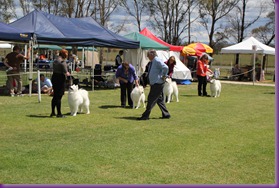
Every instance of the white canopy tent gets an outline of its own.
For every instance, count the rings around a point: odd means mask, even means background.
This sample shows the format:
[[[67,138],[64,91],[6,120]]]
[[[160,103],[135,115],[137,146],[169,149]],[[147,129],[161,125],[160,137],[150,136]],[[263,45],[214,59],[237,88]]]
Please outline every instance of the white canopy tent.
[[[170,56],[174,56],[176,61],[176,65],[174,67],[172,78],[178,80],[192,80],[192,77],[191,72],[182,62],[179,57],[179,52],[169,51],[164,51],[159,50],[157,53],[158,57],[162,59],[164,62],[168,60]]]
[[[157,54],[159,58],[161,58],[164,62],[168,60],[170,56],[175,56],[176,62],[176,66],[175,64],[173,75],[173,79],[182,80],[192,80],[191,72],[181,61],[178,53],[172,51],[156,50]],[[144,73],[146,65],[148,64],[149,60],[147,57],[147,51],[149,50],[144,50],[139,48],[139,49],[128,50],[130,51],[125,53],[124,54],[124,60],[130,62],[134,66],[136,67],[137,75],[140,76]]]
[[[221,49],[221,53],[240,54],[252,54],[254,55],[253,60],[253,83],[255,80],[255,64],[256,54],[262,54],[263,56],[268,55],[275,55],[275,48],[268,46],[262,43],[253,37],[250,37],[245,40],[237,44],[223,48]],[[263,77],[264,73],[264,71],[261,71],[262,76],[260,77]]]
[[[250,37],[245,40],[237,44],[223,48],[221,49],[221,53],[225,53],[240,54],[253,54],[254,52],[254,50],[252,48],[254,44],[256,47],[256,53],[258,54],[262,54],[275,55],[275,48],[273,48],[262,43],[253,37]]]

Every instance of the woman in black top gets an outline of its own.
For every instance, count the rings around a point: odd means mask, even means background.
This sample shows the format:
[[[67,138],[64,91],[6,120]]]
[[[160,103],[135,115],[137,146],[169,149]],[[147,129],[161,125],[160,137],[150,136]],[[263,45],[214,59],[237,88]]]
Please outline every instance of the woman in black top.
[[[70,76],[70,74],[67,69],[66,58],[67,60],[68,55],[68,51],[64,49],[63,49],[59,52],[59,56],[57,58],[53,63],[53,72],[52,76],[51,81],[53,85],[53,96],[51,104],[51,107],[52,111],[50,117],[55,116],[59,118],[63,118],[65,117],[61,112],[61,100],[64,94],[65,90],[65,86],[66,76]],[[55,110],[55,106],[57,110],[57,114],[56,116]]]

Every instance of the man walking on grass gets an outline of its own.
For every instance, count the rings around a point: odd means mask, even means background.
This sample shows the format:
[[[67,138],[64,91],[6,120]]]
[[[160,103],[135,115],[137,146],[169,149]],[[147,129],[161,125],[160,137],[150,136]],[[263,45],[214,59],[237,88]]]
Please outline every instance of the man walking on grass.
[[[149,91],[147,106],[145,111],[140,118],[136,118],[139,120],[148,120],[152,109],[155,105],[157,103],[162,113],[162,118],[165,119],[169,119],[170,115],[165,105],[165,103],[163,95],[163,89],[166,77],[167,77],[168,71],[168,66],[159,58],[158,57],[155,50],[149,50],[147,54],[148,59],[149,58],[150,62],[148,74],[148,76],[150,87],[150,93]]]

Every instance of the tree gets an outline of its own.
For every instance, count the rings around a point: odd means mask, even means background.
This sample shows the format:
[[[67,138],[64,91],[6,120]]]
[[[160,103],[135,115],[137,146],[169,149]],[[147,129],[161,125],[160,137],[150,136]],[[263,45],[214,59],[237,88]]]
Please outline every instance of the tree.
[[[261,26],[252,30],[252,33],[260,39],[267,45],[270,45],[273,40],[274,42],[275,34],[275,1],[273,0],[271,1],[271,5],[273,8],[273,10],[267,14],[267,19],[269,19],[269,21],[263,26]],[[266,64],[266,56],[267,55],[263,56],[262,69],[264,69]]]
[[[16,16],[14,1],[12,0],[0,0],[0,19],[2,22],[9,23],[11,19],[16,18],[17,18],[17,14]]]
[[[233,38],[235,43],[236,42],[238,43],[242,41],[245,37],[246,39],[247,31],[256,21],[258,21],[262,13],[263,9],[263,5],[261,4],[258,6],[256,7],[260,9],[256,11],[253,11],[258,13],[251,19],[247,20],[246,14],[247,10],[247,7],[249,0],[240,0],[240,3],[236,6],[235,11],[232,11],[227,18],[228,18],[228,23],[226,27],[224,32],[227,34],[228,38]]]
[[[252,30],[252,34],[256,36],[258,38],[262,40],[266,45],[270,45],[275,38],[275,2],[276,1],[272,0],[271,5],[273,8],[273,10],[267,14],[266,18],[268,19],[267,23],[263,26],[259,26],[259,27]]]
[[[120,0],[121,6],[123,6],[128,14],[133,17],[136,21],[136,22],[138,29],[139,33],[142,30],[141,25],[142,17],[143,13],[145,13],[147,9],[147,2],[146,4],[144,0],[135,0],[131,1],[125,0]]]
[[[59,0],[44,0],[46,1],[40,0],[32,0],[33,9],[34,8],[35,8],[42,11],[52,14],[57,15],[61,12],[60,11],[61,4]]]
[[[187,19],[188,25],[188,44],[192,43],[191,42],[191,24],[199,18],[198,16],[193,18],[192,17],[194,11],[198,5],[197,1],[193,0],[188,0],[189,11],[188,12],[188,21]],[[195,42],[197,42],[196,40]]]
[[[174,45],[180,45],[183,39],[181,38],[183,33],[186,33],[187,28],[188,30],[189,24],[187,18],[187,14],[190,10],[189,2],[193,2],[195,1],[183,0],[158,0],[154,1],[150,0],[146,1],[148,5],[148,9],[150,13],[151,19],[151,26],[158,31],[161,35],[162,40]]]
[[[209,37],[209,46],[213,47],[213,49],[216,42],[213,38],[215,33],[219,31],[222,32],[222,24],[219,24],[221,25],[217,27],[217,22],[222,20],[237,4],[240,0],[199,0],[199,14],[201,19],[200,22],[207,32]]]
[[[259,8],[259,10],[254,12],[258,12],[257,13],[253,19],[247,20],[246,14],[247,10],[247,6],[249,2],[249,0],[240,0],[238,4],[232,12],[228,14],[227,19],[228,19],[228,23],[224,31],[227,37],[227,39],[231,38],[236,42],[238,43],[243,41],[247,34],[246,35],[248,28],[249,28],[257,21],[258,21],[262,13],[263,9],[263,5],[261,3],[258,8]],[[235,63],[236,64],[240,63],[239,62],[239,54],[236,54]]]

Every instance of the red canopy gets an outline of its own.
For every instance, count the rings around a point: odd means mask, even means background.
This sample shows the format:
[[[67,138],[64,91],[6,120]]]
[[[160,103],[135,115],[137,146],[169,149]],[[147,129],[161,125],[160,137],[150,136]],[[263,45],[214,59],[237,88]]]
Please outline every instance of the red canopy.
[[[176,46],[169,44],[158,38],[150,31],[146,28],[145,28],[139,33],[143,35],[144,35],[149,38],[161,44],[170,48],[170,51],[176,51],[180,52],[183,48],[185,46]]]

